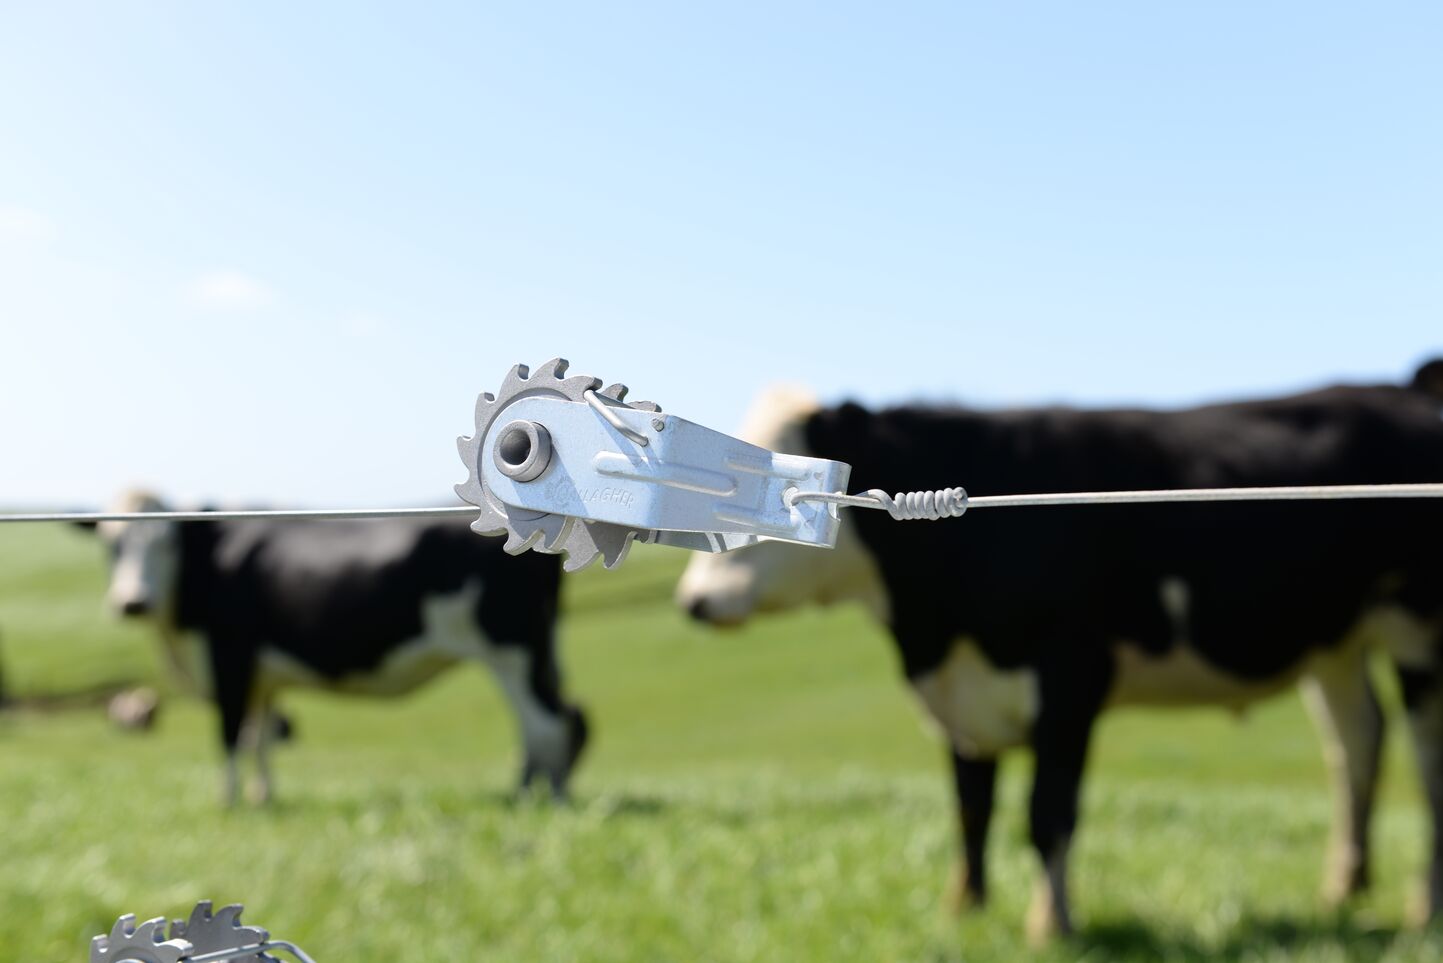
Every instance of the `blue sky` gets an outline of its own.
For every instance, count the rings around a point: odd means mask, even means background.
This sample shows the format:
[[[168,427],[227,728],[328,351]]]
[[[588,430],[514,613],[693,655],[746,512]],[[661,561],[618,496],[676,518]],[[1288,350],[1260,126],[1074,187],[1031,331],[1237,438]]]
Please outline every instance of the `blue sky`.
[[[776,380],[806,383],[828,399],[1175,404],[1342,379],[1396,379],[1443,346],[1443,8],[1435,4],[733,4],[443,5],[99,3],[16,4],[0,20],[0,503],[97,503],[124,484],[145,481],[177,496],[343,505],[439,501],[463,474],[453,448],[479,391],[496,387],[509,364],[557,356],[695,421],[730,431],[757,389]]]

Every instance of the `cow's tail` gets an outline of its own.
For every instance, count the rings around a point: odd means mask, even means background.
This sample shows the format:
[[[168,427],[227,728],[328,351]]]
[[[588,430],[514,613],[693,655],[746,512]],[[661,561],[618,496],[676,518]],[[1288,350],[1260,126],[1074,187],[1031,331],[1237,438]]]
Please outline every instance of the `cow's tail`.
[[[1416,372],[1409,387],[1413,390],[1424,394],[1435,400],[1438,404],[1443,405],[1443,358],[1435,358],[1424,363]]]

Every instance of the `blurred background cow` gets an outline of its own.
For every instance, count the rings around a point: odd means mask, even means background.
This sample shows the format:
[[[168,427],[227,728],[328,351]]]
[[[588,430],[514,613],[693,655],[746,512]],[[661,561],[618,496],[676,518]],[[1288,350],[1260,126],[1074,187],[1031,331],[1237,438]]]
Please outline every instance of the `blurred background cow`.
[[[474,535],[464,521],[390,520],[243,520],[103,522],[97,527],[111,557],[107,603],[116,614],[153,623],[168,661],[216,702],[225,757],[224,800],[234,802],[238,789],[237,754],[244,738],[256,751],[255,799],[268,802],[272,789],[266,749],[278,726],[272,704],[277,691],[289,686],[315,687],[341,693],[390,697],[407,693],[466,659],[487,666],[495,676],[517,720],[524,755],[520,786],[542,777],[560,797],[588,738],[585,713],[564,699],[555,642],[560,576],[560,559],[531,552],[516,559],[502,553],[500,540]],[[112,504],[114,512],[162,512],[166,504],[153,494],[133,490]]]
[[[721,625],[805,604],[857,600],[891,630],[909,685],[951,743],[962,843],[959,893],[970,902],[987,898],[985,848],[1000,752],[1029,745],[1036,757],[1028,821],[1042,871],[1027,926],[1035,937],[1072,929],[1066,874],[1091,728],[1098,713],[1111,706],[1217,704],[1238,710],[1300,679],[1325,741],[1337,805],[1324,891],[1336,902],[1368,885],[1369,833],[1383,722],[1368,674],[1368,647],[1382,646],[1398,668],[1434,829],[1426,915],[1443,910],[1443,503],[1381,501],[1052,507],[982,511],[956,523],[898,523],[879,512],[851,511],[831,554],[771,541],[730,554],[694,556],[677,589],[678,602],[696,619]],[[760,398],[742,433],[761,446],[851,463],[853,490],[910,491],[966,483],[971,495],[1205,487],[1436,482],[1443,478],[1442,364],[1433,361],[1402,386],[1335,387],[1293,396],[1175,411],[1026,409],[997,412],[920,407],[871,411],[852,403],[822,409],[794,390]]]

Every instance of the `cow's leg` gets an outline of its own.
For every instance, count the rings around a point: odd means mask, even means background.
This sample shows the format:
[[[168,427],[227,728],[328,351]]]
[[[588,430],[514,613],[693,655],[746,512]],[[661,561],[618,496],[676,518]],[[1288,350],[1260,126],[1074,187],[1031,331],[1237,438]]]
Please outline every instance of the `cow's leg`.
[[[997,670],[973,639],[959,639],[935,623],[931,605],[916,601],[897,605],[892,627],[906,677],[915,694],[949,740],[957,805],[961,854],[944,902],[955,910],[984,903],[987,895],[985,852],[994,799],[998,753],[1006,748],[1027,744],[1035,696],[1034,673],[1026,669]]]
[[[559,675],[552,660],[539,659],[533,647],[524,644],[492,645],[488,651],[486,661],[494,673],[517,720],[523,742],[523,760],[518,789],[523,790],[538,778],[546,778],[555,797],[565,798],[567,780],[575,755],[572,750],[571,728],[560,694]]]
[[[253,653],[247,648],[232,641],[213,638],[207,641],[212,672],[212,687],[219,714],[221,739],[225,755],[222,803],[228,806],[234,805],[239,796],[240,780],[238,757],[242,734],[253,702],[252,692],[256,667]]]
[[[1402,697],[1408,718],[1419,774],[1429,809],[1431,836],[1428,873],[1418,916],[1427,921],[1443,917],[1443,639],[1439,639],[1439,617],[1423,617],[1402,604],[1377,614],[1373,620],[1376,633],[1382,638],[1397,667]]]
[[[224,754],[221,800],[223,806],[233,807],[240,798],[241,778],[239,756],[239,750],[244,724],[243,714],[238,722],[222,704],[220,708],[222,743]]]
[[[1073,932],[1067,889],[1069,851],[1077,820],[1079,791],[1086,752],[1087,732],[1067,733],[1059,727],[1035,736],[1036,769],[1029,810],[1031,840],[1038,854],[1041,864],[1026,922],[1027,935],[1034,944],[1044,943],[1053,935],[1065,935]]]
[[[270,767],[269,751],[273,733],[272,721],[267,713],[260,717],[255,747],[256,763],[256,777],[251,789],[250,797],[253,802],[263,805],[270,803],[273,797],[273,785]]]
[[[1027,933],[1033,944],[1045,943],[1050,937],[1073,932],[1067,885],[1069,848],[1077,825],[1080,788],[1093,724],[1104,700],[1110,679],[1110,666],[1103,660],[1086,660],[1081,644],[1039,672],[1040,710],[1031,735],[1036,764],[1029,811],[1031,839],[1042,864],[1027,917]]]
[[[503,596],[498,593],[477,593],[480,602],[475,612],[475,628],[482,642],[478,652],[496,677],[517,720],[523,744],[523,756],[518,791],[524,791],[536,778],[547,780],[554,798],[566,798],[569,776],[584,747],[588,733],[582,710],[563,701],[562,678],[555,637],[559,567],[553,560],[544,572],[537,568],[534,580],[516,587],[504,604],[490,604]]]
[[[1369,827],[1379,769],[1385,720],[1369,679],[1366,650],[1353,646],[1320,660],[1304,681],[1302,688],[1306,703],[1323,737],[1324,753],[1332,784],[1334,811],[1322,892],[1329,903],[1338,904],[1367,887],[1369,882]]]
[[[1443,670],[1437,664],[1426,666],[1399,666],[1399,672],[1420,775],[1430,812],[1431,830],[1431,845],[1426,889],[1419,915],[1429,921],[1443,917]]]
[[[255,698],[250,714],[248,726],[256,763],[255,781],[250,785],[248,796],[251,802],[261,805],[269,804],[273,798],[273,784],[270,763],[270,750],[278,732],[278,717],[275,712],[270,694],[266,693]]]
[[[959,826],[962,853],[951,903],[957,910],[985,904],[987,895],[987,883],[985,859],[987,837],[993,811],[997,765],[996,758],[966,759],[953,748],[951,755],[958,804]]]

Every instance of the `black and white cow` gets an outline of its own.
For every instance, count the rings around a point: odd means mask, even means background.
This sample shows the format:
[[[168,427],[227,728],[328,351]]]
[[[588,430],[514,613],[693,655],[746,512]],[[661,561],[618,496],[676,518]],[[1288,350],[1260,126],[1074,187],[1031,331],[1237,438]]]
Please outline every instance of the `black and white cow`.
[[[1367,676],[1366,651],[1376,643],[1398,667],[1435,829],[1429,880],[1429,915],[1443,911],[1443,500],[1394,500],[1013,508],[937,522],[894,522],[882,512],[849,512],[833,553],[770,542],[726,555],[695,556],[678,587],[678,603],[698,619],[721,625],[807,603],[859,599],[892,631],[909,685],[951,742],[961,826],[960,894],[973,902],[986,898],[984,853],[999,752],[1030,745],[1038,761],[1030,801],[1031,836],[1043,866],[1027,927],[1036,938],[1071,927],[1064,880],[1090,732],[1099,712],[1117,705],[1248,704],[1299,680],[1325,739],[1337,804],[1324,891],[1338,900],[1367,885],[1369,821],[1384,721]],[[1309,484],[1443,482],[1443,364],[1434,362],[1407,387],[1337,387],[1298,396],[1177,411],[1037,409],[992,412],[914,407],[869,411],[851,403],[825,410],[793,392],[764,396],[745,429],[749,439],[770,448],[845,461],[853,466],[851,489],[918,490],[962,484],[973,494]]]
[[[386,696],[407,693],[463,659],[483,663],[494,673],[517,720],[524,751],[521,784],[543,776],[560,796],[587,739],[583,711],[564,700],[554,636],[561,574],[559,557],[536,554],[506,556],[499,539],[477,536],[464,521],[380,520],[240,520],[103,522],[97,527],[113,555],[107,601],[115,612],[155,623],[172,666],[214,698],[226,754],[225,799],[233,802],[238,790],[237,752],[244,739],[255,747],[258,767],[255,797],[264,802],[271,790],[266,756],[275,692],[289,686],[317,687],[341,693]],[[135,491],[120,498],[113,511],[160,511],[166,506],[153,495]]]

